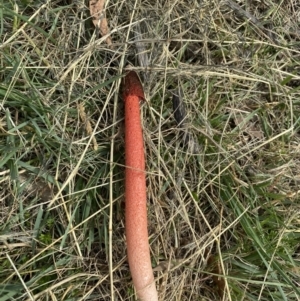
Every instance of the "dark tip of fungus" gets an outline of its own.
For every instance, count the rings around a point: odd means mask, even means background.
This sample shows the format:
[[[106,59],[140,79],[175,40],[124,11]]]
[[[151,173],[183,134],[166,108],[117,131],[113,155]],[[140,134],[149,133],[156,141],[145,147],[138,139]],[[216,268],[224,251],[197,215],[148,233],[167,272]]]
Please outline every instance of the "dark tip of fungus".
[[[129,95],[133,95],[136,96],[140,98],[140,100],[145,100],[144,91],[143,92],[143,87],[137,74],[135,71],[129,71],[124,78],[122,82],[122,93],[123,99],[126,99]]]

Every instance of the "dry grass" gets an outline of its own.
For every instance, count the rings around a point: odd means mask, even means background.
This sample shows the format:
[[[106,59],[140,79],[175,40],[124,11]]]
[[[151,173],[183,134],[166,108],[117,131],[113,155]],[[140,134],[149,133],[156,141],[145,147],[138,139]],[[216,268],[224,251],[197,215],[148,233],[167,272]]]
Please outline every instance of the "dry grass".
[[[25,1],[21,3],[0,2],[0,80],[0,124],[1,136],[0,181],[1,185],[0,218],[0,300],[136,300],[126,259],[124,228],[124,170],[123,109],[119,94],[119,83],[125,67],[131,63],[143,79],[148,101],[142,108],[144,133],[147,158],[149,213],[149,236],[155,276],[161,300],[299,300],[299,219],[299,85],[300,8],[297,0],[264,1],[107,1],[107,16],[112,33],[113,49],[107,46],[93,26],[86,3],[82,1]],[[173,116],[172,93],[180,89],[187,116],[183,127],[178,126]],[[149,61],[147,68],[140,66],[135,44],[137,22],[141,31],[140,37]],[[188,132],[197,150],[184,142],[184,132]]]

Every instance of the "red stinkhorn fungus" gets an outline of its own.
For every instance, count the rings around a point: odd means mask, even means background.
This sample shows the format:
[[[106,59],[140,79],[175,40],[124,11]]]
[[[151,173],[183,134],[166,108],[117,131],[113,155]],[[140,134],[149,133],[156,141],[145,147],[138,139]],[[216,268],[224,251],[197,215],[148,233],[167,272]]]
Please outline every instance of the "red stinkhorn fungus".
[[[123,83],[123,99],[125,103],[125,163],[126,167],[125,174],[125,222],[128,260],[133,282],[139,298],[144,301],[158,301],[158,296],[154,280],[150,257],[150,249],[148,239],[147,218],[145,161],[142,129],[140,118],[140,111],[139,102],[145,98],[142,86],[138,77],[134,71],[129,71],[125,77]]]

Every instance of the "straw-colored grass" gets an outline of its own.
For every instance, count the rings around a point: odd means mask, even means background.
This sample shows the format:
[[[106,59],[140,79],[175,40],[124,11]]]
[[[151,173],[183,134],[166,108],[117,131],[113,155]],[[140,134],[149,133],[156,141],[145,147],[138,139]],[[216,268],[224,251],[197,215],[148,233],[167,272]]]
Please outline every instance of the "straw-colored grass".
[[[127,64],[140,73],[148,99],[142,107],[142,113],[147,162],[149,234],[154,272],[160,299],[165,301],[204,300],[300,300],[299,202],[300,58],[300,7],[297,0],[227,1],[107,1],[106,14],[112,34],[113,48],[108,47],[93,25],[86,1],[0,1],[0,184],[0,300],[56,300],[60,301],[101,300],[136,300],[126,258],[126,243],[124,231],[124,165],[123,108],[119,91],[121,78]],[[180,91],[186,114],[184,124],[178,125],[173,115],[172,96]],[[134,41],[138,35],[148,59],[148,66],[142,65]]]

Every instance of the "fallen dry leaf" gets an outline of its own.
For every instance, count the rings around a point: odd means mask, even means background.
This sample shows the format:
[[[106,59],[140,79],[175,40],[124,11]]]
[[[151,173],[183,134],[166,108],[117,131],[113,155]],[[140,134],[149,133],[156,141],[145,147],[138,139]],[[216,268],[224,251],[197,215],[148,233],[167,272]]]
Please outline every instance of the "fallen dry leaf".
[[[223,274],[222,271],[219,260],[220,260],[217,256],[211,255],[210,256],[208,259],[207,264],[208,269],[214,274],[222,275]],[[222,300],[224,295],[225,289],[225,281],[223,277],[220,277],[216,275],[213,275],[212,277],[213,283],[216,289],[219,296],[220,300]]]
[[[182,262],[187,261],[184,259],[175,259],[177,260],[165,261],[161,261],[154,269],[153,267],[153,271],[158,272],[165,272],[177,266]]]
[[[89,3],[90,14],[91,14],[93,22],[96,28],[99,28],[101,35],[104,36],[110,33],[107,20],[105,13],[105,0],[90,0]],[[107,44],[112,47],[112,41],[110,36],[108,36],[106,40]]]
[[[19,174],[19,178],[20,182],[22,185],[26,185],[24,189],[25,192],[31,195],[37,196],[44,202],[49,202],[54,195],[57,191],[57,188],[52,185],[49,184],[46,180],[42,178],[38,178],[32,179],[28,174],[24,173],[23,174]]]
[[[254,118],[250,119],[252,120],[247,120],[247,115],[245,114],[239,113],[241,114],[236,114],[234,117],[234,121],[237,127],[238,126],[240,130],[248,134],[251,138],[252,139],[256,139],[263,140],[264,138],[264,134],[258,122],[253,121]]]
[[[88,135],[91,136],[93,135],[93,130],[90,122],[85,112],[85,109],[83,104],[81,102],[78,107],[79,111],[79,114],[82,121],[85,124],[85,128]],[[98,145],[95,136],[92,137],[93,146],[94,150],[96,150],[98,149]]]

